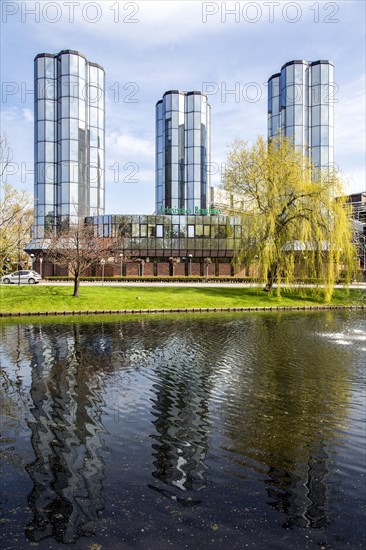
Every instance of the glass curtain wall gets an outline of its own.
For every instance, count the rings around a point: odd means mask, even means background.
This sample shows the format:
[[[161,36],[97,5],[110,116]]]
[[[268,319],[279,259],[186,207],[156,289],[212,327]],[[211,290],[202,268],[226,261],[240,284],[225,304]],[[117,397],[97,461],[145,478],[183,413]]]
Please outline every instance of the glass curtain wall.
[[[311,106],[309,116],[311,129],[310,144],[313,162],[317,166],[332,166],[334,159],[334,90],[334,68],[332,64],[326,61],[318,61],[311,64],[311,71],[309,75],[309,81],[311,93]]]
[[[327,167],[333,163],[334,138],[333,133],[333,65],[328,61],[317,61],[313,62],[299,61],[292,61],[287,63],[281,68],[281,72],[271,76],[268,82],[268,138],[270,139],[276,135],[286,136],[291,139],[296,147],[302,150],[303,154],[309,157],[315,167]]]
[[[122,253],[134,256],[169,257],[189,257],[189,253],[194,257],[233,257],[235,251],[241,240],[241,221],[240,216],[232,216],[216,215],[212,216],[154,215],[105,215],[86,218],[86,222],[94,226],[95,236],[113,239],[116,246]]]
[[[74,50],[65,50],[56,55],[42,53],[35,58],[35,215],[34,233],[36,238],[42,238],[49,227],[62,223],[74,223],[79,219],[89,215],[99,215],[104,213],[104,69],[98,65],[87,61],[84,56]]]
[[[195,213],[195,209],[207,208],[207,189],[209,185],[210,139],[210,107],[207,101],[207,97],[199,92],[182,92],[173,90],[165,93],[162,99],[156,105],[156,213],[163,213],[165,208],[179,209],[181,214]]]

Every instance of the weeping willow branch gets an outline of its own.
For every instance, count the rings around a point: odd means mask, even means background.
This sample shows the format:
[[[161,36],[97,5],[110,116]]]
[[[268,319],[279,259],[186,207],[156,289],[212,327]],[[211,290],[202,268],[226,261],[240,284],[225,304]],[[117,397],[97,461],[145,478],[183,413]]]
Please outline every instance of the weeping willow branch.
[[[269,143],[260,137],[252,147],[240,140],[236,141],[228,157],[225,175],[225,189],[238,197],[245,206],[241,214],[243,228],[241,241],[236,253],[235,261],[242,261],[249,267],[255,263],[268,291],[272,290],[274,283],[293,284],[298,275],[315,280],[318,284],[322,283],[326,300],[331,298],[335,282],[341,274],[346,284],[350,281],[357,268],[355,247],[352,243],[352,228],[350,211],[347,206],[342,182],[334,172],[315,169],[303,155],[287,139],[280,138]]]

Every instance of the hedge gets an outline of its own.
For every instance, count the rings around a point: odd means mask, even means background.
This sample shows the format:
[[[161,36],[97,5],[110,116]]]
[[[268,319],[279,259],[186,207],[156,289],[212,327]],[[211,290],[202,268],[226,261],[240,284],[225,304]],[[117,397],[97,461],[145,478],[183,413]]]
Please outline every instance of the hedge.
[[[102,282],[100,281],[109,282],[183,282],[228,282],[259,283],[259,279],[251,277],[217,277],[189,276],[137,276],[115,277],[85,276],[79,278],[80,282]],[[49,281],[71,282],[75,278],[67,276],[48,276],[43,279]]]
[[[253,277],[243,277],[213,276],[209,277],[199,276],[138,276],[114,277],[85,276],[79,278],[80,282],[131,282],[135,283],[144,282],[172,282],[187,283],[191,282],[208,283],[214,282],[233,283],[250,283],[265,284],[260,279]],[[304,278],[293,281],[296,284],[326,284],[324,279],[317,280],[313,278]],[[44,277],[44,281],[73,282],[73,277],[65,276],[48,276]],[[335,282],[339,284],[344,283],[344,280],[340,279]]]

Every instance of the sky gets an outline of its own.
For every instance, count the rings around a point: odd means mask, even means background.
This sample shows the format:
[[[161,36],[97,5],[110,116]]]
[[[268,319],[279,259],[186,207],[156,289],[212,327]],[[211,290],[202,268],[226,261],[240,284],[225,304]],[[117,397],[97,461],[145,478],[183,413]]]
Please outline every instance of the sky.
[[[206,91],[211,107],[211,183],[219,186],[226,157],[235,139],[244,139],[250,144],[267,132],[267,80],[287,62],[296,59],[314,61],[320,59],[329,60],[334,63],[335,161],[350,193],[365,191],[365,1],[281,1],[205,2],[194,0],[113,2],[105,1],[32,1],[22,2],[1,0],[1,136],[5,135],[12,151],[12,161],[7,174],[7,181],[19,189],[26,189],[33,196],[33,59],[39,52],[56,53],[67,48],[82,52],[88,60],[102,65],[106,73],[106,213],[152,214],[155,207],[155,104],[168,89]]]

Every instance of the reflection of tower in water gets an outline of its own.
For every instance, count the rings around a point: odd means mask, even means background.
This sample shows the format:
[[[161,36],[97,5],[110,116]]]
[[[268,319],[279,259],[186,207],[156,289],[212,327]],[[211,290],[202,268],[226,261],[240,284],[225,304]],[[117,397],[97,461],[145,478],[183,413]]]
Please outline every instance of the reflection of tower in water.
[[[266,481],[268,495],[271,499],[269,505],[277,511],[285,513],[287,518],[283,525],[286,528],[297,526],[319,529],[325,528],[329,521],[328,515],[329,501],[326,478],[328,473],[328,455],[324,449],[320,449],[311,453],[309,457],[307,466],[303,476],[289,471],[285,472],[280,469],[269,467],[267,473],[269,478]]]
[[[286,316],[273,319],[268,317],[258,318],[255,327],[260,346],[256,346],[255,353],[250,353],[250,341],[247,342],[250,360],[250,370],[245,360],[234,367],[241,376],[236,376],[238,384],[229,387],[227,398],[230,408],[224,423],[230,427],[226,433],[231,442],[227,447],[229,459],[236,470],[239,456],[244,472],[258,472],[258,463],[261,475],[266,474],[264,481],[269,498],[268,506],[285,515],[283,527],[288,528],[296,526],[314,529],[324,529],[330,522],[331,507],[337,493],[337,487],[331,485],[329,478],[334,476],[334,457],[338,435],[344,423],[349,395],[344,356],[320,341],[314,346],[312,327],[317,327],[317,317],[312,317],[309,331],[309,319],[297,320],[297,329],[301,335],[300,339],[292,328],[292,316]]]
[[[163,483],[149,486],[166,496],[187,504],[193,504],[200,501],[182,493],[186,491],[192,492],[201,490],[206,486],[204,462],[208,451],[208,403],[210,396],[210,372],[187,352],[187,346],[183,347],[181,342],[174,339],[165,346],[164,354],[159,360],[159,367],[155,373],[156,381],[153,387],[154,392],[152,414],[156,417],[153,422],[157,433],[152,436],[155,441],[153,445],[154,466],[153,477]]]
[[[52,536],[61,543],[73,543],[81,536],[92,532],[92,523],[104,507],[102,492],[102,483],[105,476],[104,464],[99,452],[104,448],[102,436],[105,431],[101,422],[102,407],[103,403],[99,397],[103,390],[102,378],[95,371],[95,364],[99,359],[80,343],[79,326],[75,325],[70,329],[64,330],[61,335],[56,333],[54,327],[50,333],[46,327],[40,327],[33,350],[31,395],[34,406],[32,411],[35,421],[30,424],[32,435],[31,439],[36,459],[26,467],[33,481],[33,488],[28,497],[29,506],[33,513],[33,518],[25,530],[29,540],[38,541]],[[40,336],[44,343],[42,347],[39,342]]]

